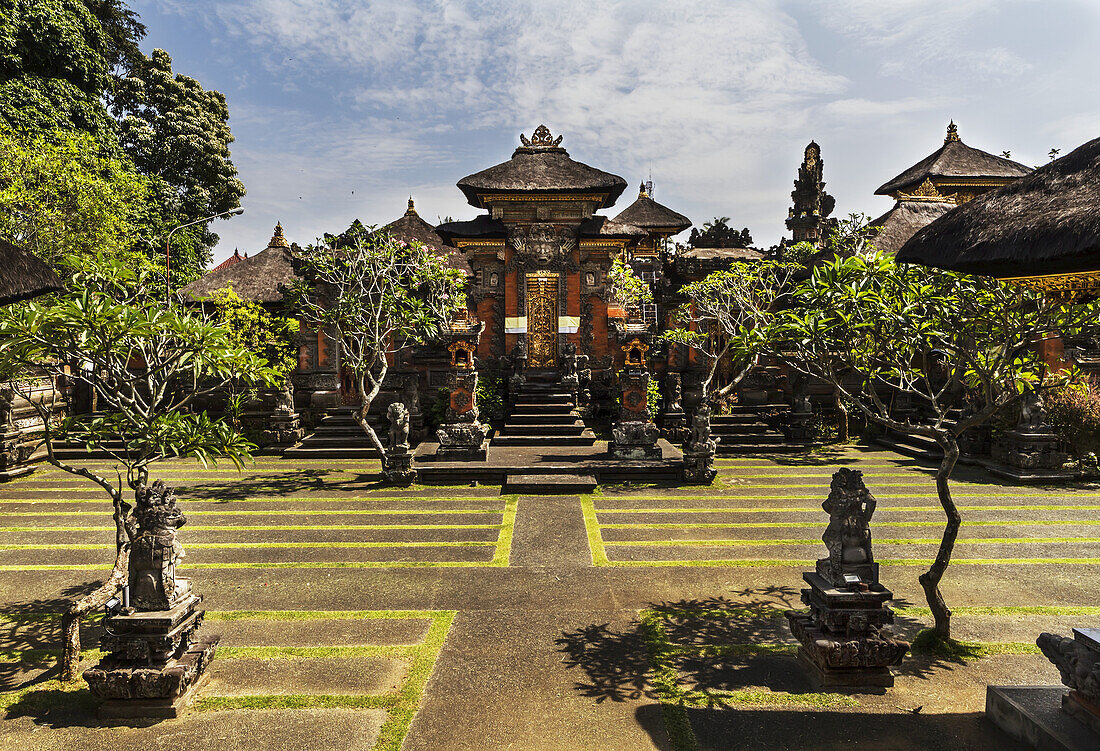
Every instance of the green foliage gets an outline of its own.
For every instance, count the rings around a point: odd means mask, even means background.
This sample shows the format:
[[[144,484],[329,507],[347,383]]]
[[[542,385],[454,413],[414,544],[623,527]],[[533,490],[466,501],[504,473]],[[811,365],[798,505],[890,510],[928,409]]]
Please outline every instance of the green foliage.
[[[784,259],[789,262],[801,265],[806,266],[809,262],[820,250],[816,244],[804,241],[802,241],[786,247],[783,252]]]
[[[1094,455],[1090,463],[1095,462],[1095,455],[1100,453],[1100,396],[1089,381],[1068,384],[1051,390],[1044,399],[1050,422],[1060,436],[1065,440],[1073,454],[1080,460],[1085,460],[1090,454]]]
[[[661,399],[661,394],[659,384],[655,378],[651,378],[647,387],[647,407],[652,418],[660,413]]]
[[[165,51],[156,49],[150,57],[134,61],[128,76],[118,81],[112,103],[112,111],[118,119],[121,144],[140,172],[154,180],[152,197],[163,235],[172,227],[236,208],[245,191],[231,160],[228,146],[233,140],[228,124],[229,113],[224,96],[220,92],[204,89],[196,79],[173,73],[171,57]],[[197,278],[210,259],[210,249],[217,241],[217,235],[210,232],[208,223],[201,223],[173,235],[173,265],[179,272],[179,279],[173,278],[173,287]],[[160,244],[148,250],[164,252]]]
[[[689,245],[693,247],[728,248],[747,248],[752,245],[753,239],[748,228],[744,228],[739,232],[728,225],[730,217],[715,217],[712,221],[704,223],[702,231],[693,227],[689,237]]]
[[[476,405],[483,419],[499,419],[503,417],[504,411],[504,404],[502,378],[498,369],[479,372],[476,397]]]
[[[432,403],[428,413],[429,419],[434,426],[438,427],[446,422],[446,412],[449,405],[451,390],[447,387],[439,387],[436,392],[436,398]]]
[[[144,205],[149,195],[148,181],[135,173],[128,161],[111,156],[87,134],[58,132],[20,138],[9,132],[0,134],[0,235],[54,263],[65,257],[90,258],[100,254],[139,261],[129,254],[135,233],[143,222]]]
[[[167,306],[149,294],[149,272],[130,268],[117,260],[98,255],[93,264],[86,259],[69,259],[71,278],[68,293],[56,298],[42,299],[0,310],[0,375],[18,393],[20,386],[12,380],[30,368],[42,368],[56,379],[82,381],[97,394],[103,415],[90,418],[75,416],[58,421],[49,404],[35,404],[46,427],[46,441],[72,439],[107,451],[125,470],[131,488],[147,482],[149,465],[170,456],[194,457],[205,463],[225,456],[240,468],[252,447],[226,424],[188,411],[188,405],[210,379],[222,383],[236,377],[272,383],[277,376],[254,355],[231,341],[228,332],[186,309]],[[116,497],[120,491],[102,478],[93,478]],[[50,447],[49,461],[68,471],[78,471],[55,459]],[[113,448],[109,441],[121,440],[121,448]],[[70,363],[79,365],[66,374]]]
[[[266,365],[284,378],[292,372],[297,364],[296,336],[300,326],[296,318],[273,315],[259,302],[243,300],[230,286],[216,291],[210,301],[214,307],[213,319],[216,324],[225,329],[232,344],[248,351],[260,358]]]
[[[0,16],[0,122],[15,132],[34,135],[54,130],[85,131],[107,146],[115,144],[114,126],[102,100],[110,87],[110,39],[92,11],[80,0],[9,0]]]
[[[619,307],[628,313],[636,313],[642,305],[652,301],[652,291],[649,286],[638,277],[631,266],[623,261],[620,257],[616,257],[608,273],[608,279],[611,297]]]

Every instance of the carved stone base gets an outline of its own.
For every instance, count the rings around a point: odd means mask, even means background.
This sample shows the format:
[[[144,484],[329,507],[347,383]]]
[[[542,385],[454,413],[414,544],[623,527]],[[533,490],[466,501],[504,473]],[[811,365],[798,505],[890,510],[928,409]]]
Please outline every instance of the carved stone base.
[[[810,676],[812,682],[818,687],[840,691],[865,689],[888,688],[894,686],[894,677],[888,667],[833,668],[821,664],[804,646],[800,646],[797,652],[798,659]]]
[[[711,484],[717,475],[717,470],[713,466],[713,461],[716,451],[716,446],[720,439],[715,438],[705,443],[692,442],[684,444],[682,448],[685,465],[683,471],[683,478],[685,482],[696,484]]]
[[[395,451],[391,450],[387,452],[383,460],[383,474],[387,482],[396,485],[409,485],[416,481],[416,472],[411,468],[412,454],[408,449],[408,445],[404,444],[401,450]]]
[[[788,440],[805,441],[814,438],[810,434],[810,424],[814,416],[813,412],[792,412],[782,416],[781,421],[781,428],[785,438]]]
[[[608,451],[615,458],[636,460],[661,459],[663,455],[661,449],[656,445],[659,438],[659,430],[653,422],[631,421],[620,421],[612,427],[613,440],[609,442]]]
[[[105,658],[95,667],[84,672],[83,676],[94,696],[105,700],[97,710],[101,719],[168,718],[178,717],[190,703],[196,691],[208,677],[204,672],[214,656],[220,636],[212,635],[200,638],[177,658],[149,663],[124,661],[111,656]]]
[[[661,416],[661,423],[662,435],[668,440],[673,443],[682,442],[687,436],[687,431],[688,423],[685,413],[681,411],[675,411],[673,412],[664,412]]]
[[[439,444],[436,454],[436,459],[446,461],[484,461],[487,457],[489,428],[478,422],[470,423],[448,423],[441,426],[436,433]]]
[[[992,455],[994,460],[1015,468],[1033,470],[1059,470],[1069,459],[1069,454],[1061,450],[1061,440],[1056,434],[1045,432],[1033,432],[1017,429],[1005,433],[1002,439],[993,444]]]
[[[298,414],[294,413],[287,414],[277,413],[268,419],[262,432],[262,439],[266,445],[289,446],[297,443],[304,438],[305,432]]]

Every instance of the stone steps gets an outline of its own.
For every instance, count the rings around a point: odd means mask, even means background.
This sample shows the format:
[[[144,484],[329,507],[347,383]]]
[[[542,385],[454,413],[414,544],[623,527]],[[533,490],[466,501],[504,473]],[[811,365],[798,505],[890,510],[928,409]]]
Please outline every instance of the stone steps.
[[[560,473],[554,474],[547,473],[543,474],[508,474],[501,492],[524,494],[542,494],[549,495],[587,493],[593,491],[597,485],[596,477],[591,474],[576,474]]]
[[[559,446],[592,446],[597,439],[594,433],[576,416],[575,405],[571,394],[562,390],[559,382],[545,381],[535,384],[527,383],[522,386],[511,407],[503,428],[493,440],[493,445],[505,447],[514,446],[550,447]]]

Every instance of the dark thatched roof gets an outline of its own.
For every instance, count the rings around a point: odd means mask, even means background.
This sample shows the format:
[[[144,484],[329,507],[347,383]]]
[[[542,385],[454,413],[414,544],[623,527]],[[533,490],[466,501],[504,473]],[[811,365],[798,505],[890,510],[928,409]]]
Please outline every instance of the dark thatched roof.
[[[503,222],[498,219],[493,219],[487,215],[479,215],[473,220],[444,223],[436,227],[436,231],[447,240],[452,240],[456,238],[464,238],[504,239],[507,235],[507,230]]]
[[[643,184],[640,189],[638,199],[614,218],[615,222],[632,225],[648,230],[666,230],[671,234],[675,234],[691,226],[691,221],[685,216],[666,207],[652,199],[647,193]]]
[[[642,228],[612,220],[602,216],[594,216],[582,221],[579,228],[579,233],[582,238],[587,237],[593,238],[598,237],[636,238],[646,237],[648,233]]]
[[[555,141],[540,142],[536,140],[533,146],[524,138],[526,144],[516,149],[510,160],[465,177],[456,183],[472,206],[486,208],[480,197],[486,193],[586,193],[605,194],[599,208],[611,207],[628,184],[623,178],[573,160],[565,149],[555,145],[560,142],[560,137]],[[550,135],[543,125],[538,130]]]
[[[916,233],[898,253],[898,260],[965,272],[1008,278],[1100,270],[1100,141],[1099,137],[1020,179],[975,198]]]
[[[737,262],[742,261],[757,261],[765,258],[765,252],[754,248],[720,248],[691,247],[678,250],[675,258],[688,260]]]
[[[4,269],[0,277],[0,306],[63,290],[62,281],[48,264],[32,254],[22,250],[6,240],[0,239],[0,268]]]
[[[902,200],[896,202],[894,207],[884,214],[871,222],[870,224],[881,228],[874,238],[875,248],[894,255],[914,233],[954,208],[958,205],[952,201],[928,201]]]
[[[447,265],[451,268],[462,270],[466,275],[473,275],[467,258],[458,249],[447,246],[444,238],[434,226],[422,219],[416,211],[412,197],[410,198],[406,212],[401,218],[381,228],[381,231],[388,233],[395,239],[407,242],[418,241],[446,259]]]
[[[291,262],[291,250],[284,236],[281,225],[276,225],[275,232],[267,248],[228,267],[219,267],[184,287],[181,292],[185,297],[197,302],[211,297],[219,290],[232,286],[234,292],[244,300],[269,304],[281,302],[284,298],[280,286],[291,286],[295,277]]]
[[[917,187],[927,179],[945,178],[1002,179],[1015,179],[1031,173],[1031,168],[1017,162],[968,146],[959,139],[953,123],[942,147],[875,190],[875,195],[889,195],[895,192]]]

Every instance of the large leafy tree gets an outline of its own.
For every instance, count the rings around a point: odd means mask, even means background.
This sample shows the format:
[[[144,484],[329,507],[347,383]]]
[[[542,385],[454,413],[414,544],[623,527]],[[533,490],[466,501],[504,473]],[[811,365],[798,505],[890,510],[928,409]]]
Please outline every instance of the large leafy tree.
[[[949,482],[959,456],[958,436],[1018,402],[1024,395],[1063,384],[1068,375],[1047,367],[1037,352],[1036,342],[1056,331],[1064,334],[1097,333],[1099,306],[1069,306],[1000,281],[896,263],[891,256],[873,250],[862,226],[841,225],[837,241],[848,251],[815,267],[811,277],[794,292],[794,304],[777,319],[775,339],[787,341],[788,366],[825,381],[875,424],[903,433],[921,435],[935,440],[944,454],[936,474],[937,495],[947,520],[934,561],[919,579],[935,620],[934,635],[949,639],[951,612],[938,588],[951,560],[962,517],[952,498]],[[888,394],[906,394],[922,411],[922,420],[900,420],[892,411]]]
[[[693,247],[729,248],[747,248],[751,246],[753,241],[749,228],[744,228],[739,231],[729,226],[730,217],[716,217],[711,221],[704,223],[702,231],[697,228],[693,228],[689,237],[689,244]]]
[[[101,587],[75,602],[63,617],[64,643],[63,678],[75,679],[80,650],[79,619],[102,605],[125,583],[130,549],[136,529],[127,495],[148,486],[151,468],[168,457],[197,457],[203,464],[225,456],[240,468],[253,447],[227,424],[188,409],[195,397],[236,377],[272,383],[276,377],[256,356],[233,342],[225,329],[184,308],[164,306],[160,294],[151,294],[149,271],[135,270],[115,259],[99,256],[93,264],[86,258],[71,259],[69,291],[64,295],[0,309],[0,382],[35,408],[43,424],[42,440],[49,464],[97,483],[111,499],[116,530],[116,558],[111,575]],[[101,415],[63,417],[57,390],[50,390],[45,401],[32,395],[27,382],[45,376],[55,383],[79,383],[95,392]],[[107,453],[116,466],[116,477],[59,458],[53,446],[60,441],[76,441]]]
[[[114,126],[102,100],[110,87],[111,39],[93,11],[82,0],[9,0],[0,16],[0,120],[17,132],[35,134],[57,129],[86,131],[104,145],[115,142]]]
[[[366,419],[371,405],[381,390],[393,352],[434,339],[465,304],[463,272],[448,267],[443,258],[421,243],[397,241],[387,233],[366,230],[341,235],[341,245],[323,244],[308,247],[297,261],[304,275],[290,291],[304,326],[323,331],[339,344],[340,364],[351,373],[361,403],[353,416],[381,455],[385,455],[383,444]]]
[[[707,363],[707,374],[703,383],[703,398],[709,403],[725,398],[757,364],[772,342],[774,331],[772,324],[778,311],[789,304],[793,278],[800,267],[796,264],[765,260],[754,263],[735,263],[727,270],[713,272],[703,279],[684,286],[679,293],[685,302],[675,312],[676,326],[664,333],[667,340],[689,346],[701,354]],[[730,374],[720,388],[715,388],[715,380],[723,363],[730,365]]]
[[[164,229],[237,208],[245,191],[230,156],[229,145],[233,139],[228,124],[229,113],[225,98],[220,92],[205,89],[193,78],[173,72],[171,59],[167,52],[157,49],[148,57],[134,61],[127,76],[117,81],[111,109],[116,116],[122,145],[140,173],[153,179],[153,199]],[[173,274],[179,271],[179,279],[173,278],[173,286],[195,279],[210,260],[210,249],[218,239],[206,223],[200,223],[173,236]],[[162,240],[149,249],[154,253],[164,253]]]
[[[148,180],[135,172],[127,159],[113,156],[88,134],[77,132],[54,132],[47,135],[17,138],[13,134],[0,132],[0,235],[52,263],[66,256],[89,258],[101,253],[115,257],[128,257],[133,244],[133,236],[146,222],[146,203],[149,192]]]

